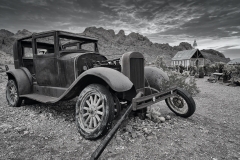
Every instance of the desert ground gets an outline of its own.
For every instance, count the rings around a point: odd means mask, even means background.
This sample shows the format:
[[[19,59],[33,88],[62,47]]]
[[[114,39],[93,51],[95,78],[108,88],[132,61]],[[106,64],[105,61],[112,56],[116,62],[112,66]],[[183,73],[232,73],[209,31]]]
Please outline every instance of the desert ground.
[[[219,83],[211,83],[207,82],[207,76],[203,79],[198,79],[197,84],[201,92],[193,97],[196,103],[196,112],[189,118],[185,119],[177,116],[168,109],[164,101],[150,107],[159,108],[163,117],[170,115],[171,119],[163,123],[156,123],[149,120],[141,120],[136,117],[131,117],[126,120],[101,156],[100,159],[161,159],[166,159],[170,160],[175,159],[185,160],[189,159],[204,160],[219,160],[223,159],[232,160],[240,160],[240,89],[239,87],[229,86]],[[25,105],[15,108],[8,106],[5,96],[5,88],[7,80],[3,71],[0,78],[0,159],[83,159],[89,159],[92,153],[100,143],[102,139],[94,141],[85,140],[77,131],[75,124],[75,101],[62,102],[52,105],[39,104],[31,105]]]

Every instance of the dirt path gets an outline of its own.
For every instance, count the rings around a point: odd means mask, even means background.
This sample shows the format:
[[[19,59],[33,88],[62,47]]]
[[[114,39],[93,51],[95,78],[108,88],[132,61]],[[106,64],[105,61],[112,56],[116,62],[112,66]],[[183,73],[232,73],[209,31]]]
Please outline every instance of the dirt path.
[[[240,100],[239,96],[240,92],[240,87],[231,87],[216,83],[212,83],[206,82],[206,78],[197,80],[201,93],[194,97],[197,107],[196,113],[191,117],[186,119],[175,116],[167,107],[165,103],[159,103],[153,107],[161,106],[161,112],[163,116],[170,115],[172,119],[163,123],[155,123],[148,120],[142,121],[137,118],[130,118],[117,134],[103,153],[100,159],[180,159],[184,160],[189,159],[212,159],[216,160],[223,159],[240,160]],[[26,105],[19,108],[14,108],[8,107],[5,98],[5,90],[6,80],[0,84],[0,159],[88,159],[100,141],[89,141],[84,139],[79,135],[75,126],[74,114],[75,110],[75,101],[59,103],[55,105],[45,105],[41,104],[33,105]]]

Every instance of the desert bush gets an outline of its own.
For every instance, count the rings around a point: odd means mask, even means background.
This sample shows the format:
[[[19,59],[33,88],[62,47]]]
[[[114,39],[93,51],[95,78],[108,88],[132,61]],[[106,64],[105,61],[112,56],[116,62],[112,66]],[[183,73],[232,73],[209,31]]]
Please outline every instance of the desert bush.
[[[210,72],[209,70],[210,64],[207,64],[203,66],[204,74],[206,76],[210,75],[209,71]]]
[[[216,65],[218,67],[218,71],[219,73],[223,73],[223,69],[225,65],[225,63],[221,62],[217,62]]]
[[[222,73],[225,65],[225,63],[221,62],[217,62],[215,63],[210,65],[206,68],[210,71],[207,71],[211,73],[217,72]]]
[[[197,67],[195,66],[191,66],[190,75],[193,76],[197,73]]]
[[[217,72],[218,67],[214,64],[210,64],[212,65],[209,65],[209,72],[212,73]]]
[[[162,90],[165,90],[169,88],[169,87],[176,86],[181,88],[185,90],[191,95],[195,95],[200,92],[199,88],[197,87],[196,80],[194,77],[188,77],[190,76],[186,73],[181,74],[181,73],[176,72],[172,71],[168,71],[167,73],[169,77],[169,81],[163,81],[161,85],[162,86]]]
[[[158,85],[160,85],[162,90],[165,90],[173,86],[176,86],[181,88],[185,90],[190,94],[193,95],[195,95],[200,92],[196,84],[196,79],[194,77],[190,77],[188,73],[185,72],[182,74],[178,72],[170,70],[168,68],[163,60],[163,58],[158,56],[155,63],[156,67],[161,68],[167,73],[169,77],[169,81],[162,81],[162,83]]]
[[[233,71],[234,73],[236,69],[234,66],[230,65],[225,65],[223,69],[223,77],[228,80],[231,79],[232,75]]]
[[[226,80],[230,80],[231,78],[231,82],[236,84],[239,85],[240,85],[240,65],[225,65],[223,70],[224,74],[225,77],[223,77],[228,79]]]

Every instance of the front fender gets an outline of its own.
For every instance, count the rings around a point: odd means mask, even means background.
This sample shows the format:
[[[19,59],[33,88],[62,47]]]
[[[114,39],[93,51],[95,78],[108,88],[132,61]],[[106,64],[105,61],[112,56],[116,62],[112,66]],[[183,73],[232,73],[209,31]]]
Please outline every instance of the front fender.
[[[7,71],[6,73],[8,77],[8,81],[10,79],[15,79],[16,83],[17,83],[19,95],[27,94],[31,93],[32,89],[32,78],[31,74],[28,70],[27,68],[23,67],[19,68],[21,69],[15,69]]]
[[[100,83],[103,81],[107,84],[108,84],[111,89],[117,92],[126,92],[131,96],[132,94],[132,87],[135,91],[135,89],[132,82],[124,75],[122,73],[110,68],[102,67],[98,67],[96,68],[92,68],[84,72],[79,76],[77,78],[61,96],[56,100],[53,102],[56,102],[60,100],[66,100],[74,98],[77,94],[78,94],[88,85],[92,83]],[[130,92],[129,94],[128,91]]]
[[[146,67],[144,68],[145,76],[145,85],[146,87],[149,86],[159,91],[160,91],[160,86],[163,80],[169,81],[169,77],[168,76],[165,72],[160,69],[156,67]]]
[[[125,76],[125,75],[120,72],[110,68],[102,67],[98,67],[96,68],[92,68],[82,73],[75,81],[78,81],[84,77],[89,75],[96,76],[100,78],[106,82],[114,91],[118,92],[122,92],[130,90],[132,88],[133,84],[129,79],[129,78]]]

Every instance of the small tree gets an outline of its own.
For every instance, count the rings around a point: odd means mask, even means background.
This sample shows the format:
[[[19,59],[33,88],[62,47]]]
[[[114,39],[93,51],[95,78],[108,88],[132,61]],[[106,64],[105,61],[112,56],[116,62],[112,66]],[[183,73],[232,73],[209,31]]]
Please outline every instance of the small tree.
[[[166,64],[163,60],[163,57],[161,56],[157,56],[155,63],[155,65],[156,67],[161,68],[165,71],[169,70],[168,69],[168,68]]]

